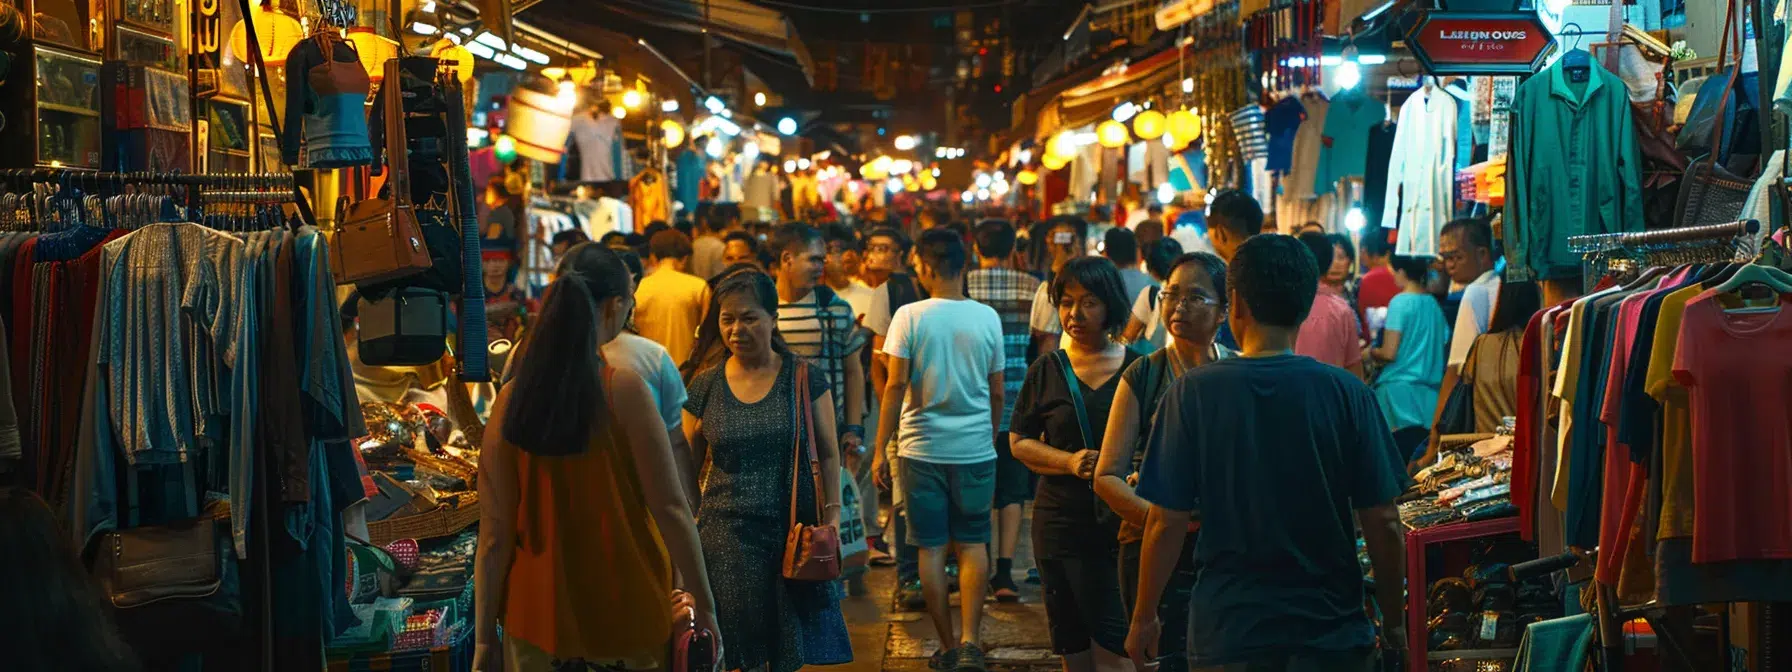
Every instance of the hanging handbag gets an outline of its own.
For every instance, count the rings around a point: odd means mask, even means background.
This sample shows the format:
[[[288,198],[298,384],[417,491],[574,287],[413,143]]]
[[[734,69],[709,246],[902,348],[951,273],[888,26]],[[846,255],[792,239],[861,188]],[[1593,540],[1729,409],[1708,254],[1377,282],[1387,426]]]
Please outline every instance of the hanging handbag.
[[[674,627],[669,672],[713,672],[720,662],[716,659],[715,637],[713,632],[697,626],[691,611],[694,607],[694,601],[689,594],[683,591],[675,591],[673,598],[674,608]]]
[[[415,208],[413,212],[431,260],[430,267],[418,273],[386,282],[362,282],[357,285],[363,293],[378,294],[400,286],[418,287],[446,293],[451,296],[459,296],[463,290],[464,278],[461,255],[461,232],[450,224],[448,213],[435,209]]]
[[[228,504],[221,502],[210,505],[201,517],[171,524],[108,531],[98,537],[91,549],[90,570],[109,601],[113,619],[123,637],[139,655],[152,659],[201,650],[210,643],[232,639],[243,627],[243,608],[229,523]]]
[[[795,445],[790,495],[789,525],[781,575],[790,580],[819,582],[836,580],[841,574],[840,536],[837,526],[820,524],[823,519],[821,469],[814,442],[815,429],[810,391],[809,365],[798,362],[795,367],[795,424],[799,432]],[[805,456],[812,479],[817,525],[805,525],[797,519],[799,471]]]
[[[432,268],[434,263],[410,200],[408,152],[401,95],[382,95],[385,117],[387,155],[390,166],[386,198],[373,198],[350,204],[348,211],[339,227],[332,257],[332,271],[338,283],[385,283],[417,274]],[[396,85],[400,80],[399,59],[389,59],[385,65],[385,81]]]
[[[1051,355],[1059,365],[1072,401],[1078,424],[1082,444],[1086,449],[1099,450],[1098,443],[1091,441],[1093,434],[1082,393],[1080,380],[1076,375],[1065,350],[1056,350]],[[1096,522],[1105,527],[1117,527],[1122,519],[1091,487]]]
[[[1702,100],[1695,104],[1694,118],[1689,120],[1688,128],[1699,122],[1700,108],[1718,110],[1710,119],[1710,134],[1704,138],[1707,153],[1691,162],[1681,183],[1676,205],[1676,228],[1733,222],[1739,218],[1754,180],[1731,172],[1725,163],[1731,152],[1740,143],[1739,136],[1726,135],[1726,126],[1734,126],[1730,131],[1746,130],[1748,124],[1740,123],[1745,116],[1754,117],[1753,109],[1743,112],[1741,103],[1727,114],[1730,99],[1736,94],[1741,65],[1738,57],[1733,59],[1727,79],[1721,75],[1712,77],[1701,89],[1700,98],[1705,100],[1708,93],[1717,93],[1716,105],[1704,106]],[[1728,0],[1730,4],[1719,54],[1720,61],[1731,55],[1732,37],[1738,52],[1742,45],[1736,20],[1734,0]],[[1722,88],[1714,91],[1712,82],[1721,79]],[[1683,130],[1680,144],[1684,149],[1688,138]]]
[[[419,287],[398,287],[381,297],[363,295],[358,306],[358,355],[363,364],[371,366],[421,366],[439,362],[446,350],[446,338],[450,331],[448,299],[444,293]]]

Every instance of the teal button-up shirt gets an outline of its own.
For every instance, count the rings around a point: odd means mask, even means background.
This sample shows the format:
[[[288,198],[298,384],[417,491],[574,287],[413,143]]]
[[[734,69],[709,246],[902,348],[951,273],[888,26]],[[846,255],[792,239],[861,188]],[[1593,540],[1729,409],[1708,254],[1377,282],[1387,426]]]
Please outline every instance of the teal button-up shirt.
[[[1515,95],[1509,174],[1508,204],[1504,229],[1509,280],[1558,279],[1581,275],[1581,257],[1568,249],[1569,236],[1634,231],[1644,228],[1639,151],[1625,85],[1618,76],[1593,63],[1585,82],[1573,82],[1559,61],[1522,84]]]

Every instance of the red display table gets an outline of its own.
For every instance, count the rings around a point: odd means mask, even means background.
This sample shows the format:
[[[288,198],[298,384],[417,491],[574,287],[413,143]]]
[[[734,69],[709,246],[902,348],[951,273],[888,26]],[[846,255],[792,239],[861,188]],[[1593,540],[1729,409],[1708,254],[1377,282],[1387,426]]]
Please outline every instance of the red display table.
[[[1428,651],[1427,612],[1427,597],[1430,581],[1427,575],[1426,550],[1430,546],[1451,542],[1488,537],[1518,532],[1518,518],[1511,517],[1483,521],[1447,524],[1408,532],[1406,536],[1407,568],[1407,617],[1408,657],[1406,671],[1411,672],[1424,672],[1428,669],[1428,658],[1433,655]],[[1442,658],[1510,657],[1516,655],[1516,650],[1485,650],[1481,651],[1446,651],[1436,653]]]

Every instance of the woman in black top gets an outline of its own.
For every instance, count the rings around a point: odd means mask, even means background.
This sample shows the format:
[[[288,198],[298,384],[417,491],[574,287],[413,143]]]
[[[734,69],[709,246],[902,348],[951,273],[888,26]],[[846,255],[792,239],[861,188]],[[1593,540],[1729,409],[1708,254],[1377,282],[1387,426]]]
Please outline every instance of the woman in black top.
[[[1098,499],[1090,484],[1096,473],[1101,437],[1123,370],[1139,357],[1116,340],[1125,324],[1130,308],[1117,267],[1102,257],[1082,257],[1069,262],[1053,280],[1048,291],[1070,343],[1068,348],[1035,360],[1020,391],[1011,421],[1011,443],[1014,456],[1042,477],[1036,496],[1031,540],[1042,579],[1054,653],[1063,656],[1067,672],[1123,670],[1126,664],[1125,640],[1129,622],[1118,586],[1118,520],[1110,514],[1098,516]],[[1076,380],[1064,374],[1067,366]]]

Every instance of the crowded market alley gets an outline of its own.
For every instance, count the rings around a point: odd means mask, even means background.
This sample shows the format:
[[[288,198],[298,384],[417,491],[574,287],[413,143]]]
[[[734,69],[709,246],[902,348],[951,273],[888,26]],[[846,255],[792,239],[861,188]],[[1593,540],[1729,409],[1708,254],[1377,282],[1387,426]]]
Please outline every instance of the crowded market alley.
[[[11,0],[0,3],[0,665],[3,672],[990,672],[1792,672],[1792,316],[1792,0]]]

